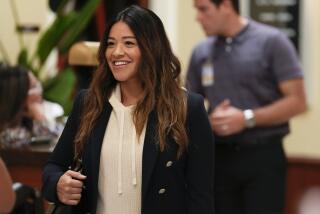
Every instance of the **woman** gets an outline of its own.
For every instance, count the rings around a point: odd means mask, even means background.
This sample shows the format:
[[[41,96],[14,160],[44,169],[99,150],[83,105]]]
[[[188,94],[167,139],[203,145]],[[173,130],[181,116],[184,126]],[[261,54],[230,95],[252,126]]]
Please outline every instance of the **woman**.
[[[161,20],[151,11],[137,6],[130,6],[118,14],[114,21],[107,28],[99,49],[99,65],[89,89],[79,94],[65,128],[55,149],[44,170],[43,179],[43,193],[48,200],[75,206],[74,213],[130,213],[134,214],[163,213],[169,214],[200,213],[212,213],[213,151],[213,140],[212,133],[203,104],[203,100],[200,96],[183,91],[179,85],[180,63],[173,54]],[[81,173],[67,169],[73,161],[73,157],[82,156],[83,169]]]
[[[22,126],[24,109],[25,109],[27,97],[28,97],[28,91],[30,84],[29,82],[28,71],[23,68],[19,67],[5,67],[1,66],[0,69],[0,147],[17,147],[25,144],[29,142],[31,137],[30,131]]]
[[[38,90],[40,84],[33,75],[33,74],[26,69],[21,67],[17,67],[1,66],[0,69],[0,147],[18,147],[26,145],[32,141],[32,137],[44,137],[53,138],[57,135],[47,127],[47,122],[43,114],[42,92]]]

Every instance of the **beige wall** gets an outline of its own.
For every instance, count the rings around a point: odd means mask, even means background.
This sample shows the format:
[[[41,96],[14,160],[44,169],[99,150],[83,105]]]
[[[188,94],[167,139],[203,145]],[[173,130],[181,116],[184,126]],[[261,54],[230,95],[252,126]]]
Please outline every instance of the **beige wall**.
[[[21,50],[19,40],[15,31],[13,15],[11,7],[11,3],[15,3],[19,21],[20,24],[30,24],[37,25],[41,28],[45,23],[47,15],[47,1],[29,0],[0,0],[0,40],[6,51],[8,56],[10,64],[15,64],[17,56],[20,50]],[[26,34],[22,37],[26,48],[32,52],[35,48],[36,43],[39,33],[31,34]],[[4,57],[0,51],[0,58],[3,59]]]
[[[189,59],[194,45],[201,40],[205,38],[201,28],[195,20],[196,12],[193,7],[193,0],[150,0],[150,8],[159,15],[162,20],[164,24],[172,46],[175,53],[180,59],[182,64],[183,76],[185,75],[188,64]],[[171,9],[174,8],[174,10]]]
[[[306,0],[300,1],[302,4],[302,19],[300,23],[301,25],[301,42],[302,54],[301,54],[305,76],[306,76],[305,81],[308,97],[309,109],[305,114],[295,118],[292,122],[292,133],[286,140],[286,149],[289,154],[296,156],[301,156],[320,157],[320,79],[320,15],[319,11],[320,7],[320,1]]]
[[[301,10],[301,48],[301,56],[306,77],[306,86],[308,97],[309,108],[307,112],[293,119],[291,123],[292,133],[285,139],[285,148],[289,156],[298,156],[315,157],[320,158],[320,86],[319,82],[320,78],[320,15],[320,1],[308,0],[300,1],[302,5]],[[195,11],[193,7],[193,0],[168,0],[159,5],[151,4],[151,8],[162,18],[166,27],[170,25],[169,36],[174,50],[182,62],[184,73],[187,66],[192,48],[197,42],[204,38],[203,34],[200,27],[195,20]],[[177,10],[170,14],[171,2],[174,2],[174,7]],[[152,3],[158,0],[151,0]],[[173,22],[172,18],[177,18]]]

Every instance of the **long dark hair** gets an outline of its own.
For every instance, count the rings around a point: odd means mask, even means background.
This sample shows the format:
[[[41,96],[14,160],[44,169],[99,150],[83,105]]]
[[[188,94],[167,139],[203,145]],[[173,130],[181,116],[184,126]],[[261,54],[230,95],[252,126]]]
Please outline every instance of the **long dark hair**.
[[[22,113],[26,102],[29,86],[29,82],[28,71],[21,67],[14,67],[0,66],[0,131],[5,128],[16,125],[22,117]]]
[[[161,152],[166,148],[166,136],[171,135],[179,146],[178,157],[187,149],[188,140],[185,127],[186,115],[186,98],[185,93],[180,87],[180,82],[179,75],[181,71],[180,62],[173,53],[163,25],[160,19],[156,14],[149,10],[133,5],[120,12],[107,27],[103,38],[100,43],[98,57],[99,65],[95,73],[87,94],[84,100],[84,107],[82,114],[80,125],[76,138],[75,143],[76,154],[82,151],[84,144],[87,139],[104,107],[104,106],[117,83],[107,63],[105,55],[109,32],[114,24],[121,21],[127,24],[134,34],[137,40],[141,53],[141,61],[138,70],[144,92],[142,99],[138,102],[135,110],[133,114],[133,119],[138,135],[140,135],[151,111],[155,110],[157,117],[157,131]]]

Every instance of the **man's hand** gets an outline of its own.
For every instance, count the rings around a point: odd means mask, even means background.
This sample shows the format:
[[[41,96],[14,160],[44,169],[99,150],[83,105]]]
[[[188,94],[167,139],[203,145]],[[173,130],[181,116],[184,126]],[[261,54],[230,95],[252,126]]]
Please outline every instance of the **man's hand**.
[[[243,111],[231,105],[230,100],[226,99],[217,106],[209,116],[209,118],[212,128],[217,135],[220,136],[226,136],[238,133],[242,131],[245,127],[245,121],[243,113]]]
[[[60,201],[65,204],[70,205],[76,205],[80,202],[82,189],[83,185],[83,180],[87,177],[81,174],[81,173],[70,170],[69,170],[63,174],[60,178],[57,184],[57,194]]]

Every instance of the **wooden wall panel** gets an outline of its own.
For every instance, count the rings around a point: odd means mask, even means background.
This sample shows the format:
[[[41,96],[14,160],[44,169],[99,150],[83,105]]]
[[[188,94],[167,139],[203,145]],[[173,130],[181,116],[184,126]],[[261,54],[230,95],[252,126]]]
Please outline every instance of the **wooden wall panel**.
[[[286,198],[286,203],[285,214],[298,214],[297,212],[299,203],[304,193],[311,188],[316,187],[320,187],[320,160],[303,158],[289,158],[288,161],[287,187]]]

